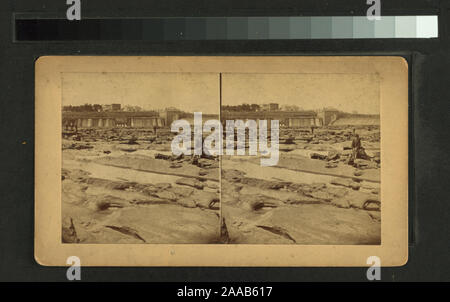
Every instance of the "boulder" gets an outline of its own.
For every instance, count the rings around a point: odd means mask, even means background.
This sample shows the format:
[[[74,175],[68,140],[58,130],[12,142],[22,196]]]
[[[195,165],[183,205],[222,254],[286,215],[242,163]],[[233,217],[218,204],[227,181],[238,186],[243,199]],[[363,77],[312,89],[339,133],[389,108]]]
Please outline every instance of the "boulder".
[[[362,176],[363,175],[363,171],[357,170],[358,171],[354,171],[353,175],[354,173],[354,176]]]
[[[338,152],[334,151],[329,151],[327,158],[328,161],[337,160],[340,158],[340,154]]]
[[[378,167],[377,163],[368,160],[362,159],[355,159],[353,163],[353,166],[360,169],[377,169]]]
[[[326,162],[325,168],[336,168],[339,166],[335,163],[328,162],[327,164]]]
[[[178,186],[168,189],[179,197],[187,197],[191,195],[194,191],[194,189],[189,187],[183,187]]]
[[[204,185],[204,183],[203,183],[197,179],[193,178],[183,177],[185,178],[180,178],[176,180],[176,184],[188,186],[201,190],[203,189]]]
[[[279,206],[280,205],[280,201],[271,197],[258,194],[257,195],[243,194],[239,194],[239,199],[248,209],[252,211],[256,211],[261,209],[265,207],[275,208]]]
[[[191,197],[197,207],[205,209],[212,209],[217,208],[216,205],[220,202],[220,198],[219,194],[211,192],[197,191],[191,196]]]
[[[360,184],[356,182],[355,182],[351,179],[350,179],[338,177],[333,179],[332,179],[330,183],[334,185],[348,187],[353,189],[354,190],[359,190],[360,186]]]
[[[162,199],[166,199],[172,201],[176,201],[177,199],[177,195],[175,193],[165,190],[163,190],[156,193],[156,196]]]
[[[381,206],[381,203],[378,197],[370,193],[359,192],[355,191],[350,191],[342,198],[345,198],[348,202],[351,207],[373,211],[379,211]]]
[[[155,155],[155,159],[158,159],[169,160],[172,158],[170,157],[172,156],[159,153],[156,153]]]
[[[317,153],[314,153],[314,152],[310,154],[310,158],[313,159],[325,160],[328,158],[326,157],[328,156]]]
[[[222,173],[222,178],[230,182],[240,182],[243,177],[244,177],[245,174],[246,173],[239,170],[231,169],[223,169],[221,173]]]

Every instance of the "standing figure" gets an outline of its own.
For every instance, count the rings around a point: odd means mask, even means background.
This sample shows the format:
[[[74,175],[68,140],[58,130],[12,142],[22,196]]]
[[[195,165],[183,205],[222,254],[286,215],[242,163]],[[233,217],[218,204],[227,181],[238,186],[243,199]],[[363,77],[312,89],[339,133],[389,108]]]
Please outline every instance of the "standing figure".
[[[353,165],[355,159],[359,157],[357,156],[360,154],[362,146],[361,144],[361,140],[358,134],[354,134],[354,138],[353,138],[351,146],[352,148],[352,153],[350,158],[349,159],[348,163],[349,165]]]

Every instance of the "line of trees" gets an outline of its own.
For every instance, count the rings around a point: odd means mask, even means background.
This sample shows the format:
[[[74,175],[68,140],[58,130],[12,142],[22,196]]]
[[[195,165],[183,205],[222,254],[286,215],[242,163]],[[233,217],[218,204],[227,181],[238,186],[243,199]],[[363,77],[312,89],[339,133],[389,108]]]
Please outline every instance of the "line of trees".
[[[75,106],[69,105],[67,106],[63,106],[63,111],[80,112],[96,112],[109,111],[112,109],[105,109],[105,106],[111,106],[111,105],[89,104],[85,104],[83,105]],[[144,111],[142,107],[138,106],[129,105],[125,105],[124,107],[120,109],[120,111],[135,112],[139,112]],[[114,110],[117,111],[118,109]]]
[[[256,112],[260,110],[260,105],[256,104],[242,104],[240,105],[234,105],[236,106],[230,105],[222,105],[222,110],[225,111],[234,111],[243,112],[241,111],[248,112]]]
[[[80,112],[100,112],[104,110],[100,104],[83,104],[85,105],[74,106],[70,105],[66,106],[63,106],[63,111]]]

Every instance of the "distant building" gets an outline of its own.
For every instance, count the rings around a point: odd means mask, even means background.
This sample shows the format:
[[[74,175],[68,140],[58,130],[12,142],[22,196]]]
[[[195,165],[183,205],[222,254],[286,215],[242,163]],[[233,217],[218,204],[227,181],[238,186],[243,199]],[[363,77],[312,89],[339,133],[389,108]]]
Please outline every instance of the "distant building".
[[[263,111],[278,111],[279,109],[279,104],[277,103],[269,103],[267,104],[263,104],[260,106],[260,110]]]
[[[120,111],[121,109],[121,104],[106,104],[102,106],[103,111],[107,112],[116,111]]]
[[[170,108],[167,108],[163,111],[159,113],[160,117],[164,120],[165,127],[166,126],[170,127],[173,121],[178,120],[180,115],[180,110],[177,110],[179,109],[172,107],[168,107]]]
[[[65,111],[62,115],[63,126],[66,127],[73,125],[78,129],[89,128],[145,128],[154,129],[154,127],[165,127],[165,121],[156,111],[138,112],[112,111],[96,112],[69,112]]]
[[[304,111],[304,109],[296,105],[284,105],[281,109],[281,110],[286,111]]]
[[[322,121],[323,125],[329,125],[333,123],[339,118],[340,114],[340,113],[337,109],[329,107],[326,107],[321,110],[319,110],[318,115],[318,116]]]

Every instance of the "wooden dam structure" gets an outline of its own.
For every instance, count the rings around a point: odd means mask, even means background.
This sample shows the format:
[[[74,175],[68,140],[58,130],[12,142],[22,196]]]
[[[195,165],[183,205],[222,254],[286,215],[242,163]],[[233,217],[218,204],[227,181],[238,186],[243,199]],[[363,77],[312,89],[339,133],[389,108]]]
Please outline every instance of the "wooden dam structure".
[[[153,111],[131,112],[125,112],[121,111],[117,112],[62,112],[62,125],[65,130],[76,128],[76,129],[93,128],[156,128],[169,127],[173,121],[179,119],[180,112],[176,111],[171,111],[159,112]]]

